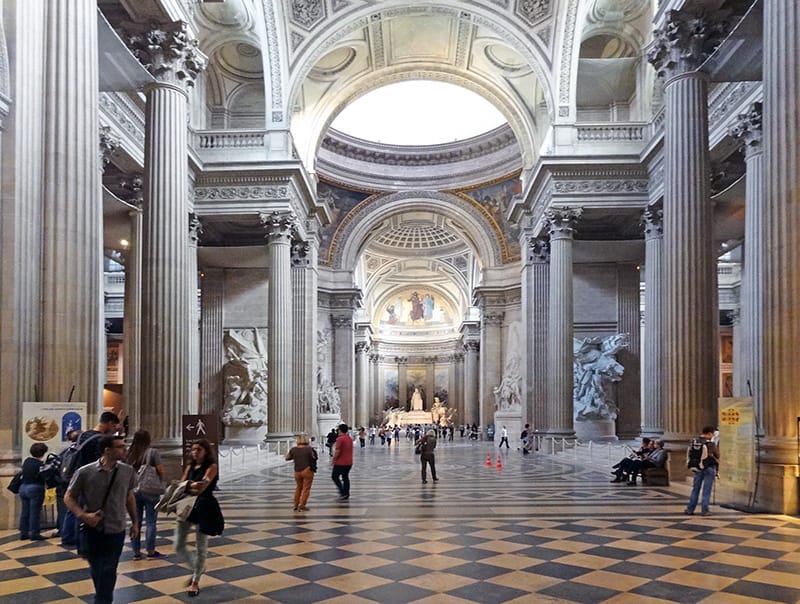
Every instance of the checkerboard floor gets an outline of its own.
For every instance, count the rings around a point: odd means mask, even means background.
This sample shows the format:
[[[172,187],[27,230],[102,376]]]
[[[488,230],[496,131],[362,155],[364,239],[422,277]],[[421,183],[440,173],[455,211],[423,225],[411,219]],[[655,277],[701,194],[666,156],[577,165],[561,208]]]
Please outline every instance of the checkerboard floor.
[[[750,515],[713,506],[711,517],[685,516],[686,487],[630,487],[612,484],[606,467],[577,467],[572,459],[538,454],[524,457],[515,450],[502,452],[502,469],[495,468],[497,450],[484,443],[469,444],[441,442],[435,455],[440,482],[421,485],[418,462],[406,440],[390,450],[379,445],[356,451],[350,502],[337,502],[324,454],[306,513],[292,512],[293,477],[289,463],[223,482],[219,497],[228,522],[224,536],[210,539],[210,554],[198,601],[211,602],[441,603],[558,602],[640,604],[666,602],[733,604],[737,603],[800,602],[800,521],[792,516]],[[86,562],[53,541],[19,542],[14,531],[0,531],[0,602],[41,603],[91,602],[92,587]],[[182,587],[189,573],[173,559],[171,541],[174,519],[162,516],[159,522],[158,550],[170,554],[166,559],[134,561],[128,545],[121,559],[115,602],[176,602],[189,600]],[[487,453],[492,456],[492,467],[485,466]]]

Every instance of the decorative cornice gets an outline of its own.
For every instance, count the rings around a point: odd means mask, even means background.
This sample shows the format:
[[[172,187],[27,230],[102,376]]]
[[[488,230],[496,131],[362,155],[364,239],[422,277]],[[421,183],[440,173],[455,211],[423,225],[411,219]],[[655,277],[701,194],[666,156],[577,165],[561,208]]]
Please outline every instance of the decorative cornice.
[[[673,10],[666,13],[664,26],[654,31],[654,39],[647,52],[648,61],[655,67],[658,76],[668,79],[672,77],[697,70],[714,51],[730,28],[726,11],[716,11],[712,14]]]
[[[573,180],[555,181],[553,187],[554,193],[617,193],[621,192],[638,193],[645,193],[648,191],[649,183],[647,179],[618,179],[614,180],[602,179],[593,179],[591,180]]]
[[[197,76],[207,65],[207,58],[199,49],[199,40],[189,37],[188,24],[182,21],[176,21],[171,23],[151,24],[150,30],[144,30],[134,25],[129,26],[127,41],[134,55],[151,74],[161,82],[176,85],[182,84],[189,87],[193,87]]]
[[[729,134],[740,142],[747,158],[761,152],[762,146],[763,131],[762,124],[762,102],[756,102],[751,104],[747,113],[739,114],[737,119],[737,123],[729,129]]]
[[[286,185],[276,185],[272,186],[195,186],[195,197],[197,201],[256,201],[261,200],[268,201],[293,199],[292,188]]]
[[[99,107],[111,117],[115,126],[128,133],[133,140],[142,147],[145,139],[144,128],[144,119],[142,115],[136,112],[129,106],[118,98],[118,93],[101,92],[99,99]]]

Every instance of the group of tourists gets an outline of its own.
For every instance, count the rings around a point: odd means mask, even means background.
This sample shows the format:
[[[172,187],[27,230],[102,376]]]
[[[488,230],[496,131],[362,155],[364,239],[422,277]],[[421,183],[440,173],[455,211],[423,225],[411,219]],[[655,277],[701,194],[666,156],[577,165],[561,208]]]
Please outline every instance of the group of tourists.
[[[47,487],[55,487],[58,512],[56,533],[64,547],[74,548],[88,561],[95,592],[94,603],[99,604],[112,603],[119,560],[123,551],[127,519],[130,523],[128,531],[134,560],[164,558],[156,548],[158,504],[164,490],[164,469],[158,450],[151,446],[151,436],[147,430],[136,430],[129,449],[120,430],[121,423],[116,413],[105,411],[93,429],[68,434],[69,447],[57,455],[51,454],[45,459],[48,449],[44,443],[34,443],[30,449],[30,457],[24,460],[19,491],[22,504],[20,519],[20,539],[44,540],[39,523]],[[185,495],[196,498],[188,516],[175,522],[175,554],[188,564],[192,574],[186,583],[187,595],[197,597],[208,551],[208,536],[221,534],[224,523],[218,503],[213,493],[218,479],[218,467],[212,445],[202,438],[192,444],[190,456],[184,465],[181,479]],[[187,547],[187,537],[193,530],[195,534],[195,548],[191,551]],[[146,523],[144,552],[141,533],[142,523]]]

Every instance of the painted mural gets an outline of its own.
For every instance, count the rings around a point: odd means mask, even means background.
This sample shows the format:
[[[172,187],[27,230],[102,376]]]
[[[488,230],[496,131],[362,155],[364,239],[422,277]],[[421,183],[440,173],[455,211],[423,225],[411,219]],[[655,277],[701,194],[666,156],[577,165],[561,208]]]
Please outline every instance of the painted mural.
[[[398,368],[382,368],[384,395],[384,409],[388,409],[397,408],[399,405],[399,391]]]
[[[369,194],[340,188],[321,181],[317,186],[318,199],[327,203],[331,210],[331,223],[321,229],[320,238],[319,260],[321,264],[329,264],[330,245],[334,235],[344,217],[357,205],[369,196]]]
[[[508,210],[514,196],[521,194],[521,182],[518,177],[488,186],[463,193],[484,207],[498,225],[504,237],[508,252],[508,260],[515,260],[520,258],[519,234],[520,230],[518,226],[509,224],[506,219]]]
[[[441,404],[445,405],[448,403],[449,387],[449,368],[446,367],[442,368],[435,368],[435,389],[434,396],[438,398]]]
[[[454,318],[454,310],[448,301],[437,295],[435,291],[422,288],[408,288],[394,294],[386,300],[379,312],[379,328],[428,326],[447,325],[451,324]]]

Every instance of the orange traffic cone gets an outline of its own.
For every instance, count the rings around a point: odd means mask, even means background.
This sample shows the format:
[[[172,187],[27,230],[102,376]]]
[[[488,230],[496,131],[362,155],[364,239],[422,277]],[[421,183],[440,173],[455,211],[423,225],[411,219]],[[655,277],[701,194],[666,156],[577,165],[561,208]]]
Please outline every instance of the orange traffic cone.
[[[501,470],[503,468],[501,456],[502,455],[498,454],[497,459],[496,468],[497,470]]]
[[[488,467],[490,467],[492,466],[491,453],[487,453],[486,463],[484,464]]]

